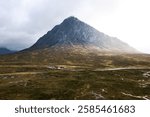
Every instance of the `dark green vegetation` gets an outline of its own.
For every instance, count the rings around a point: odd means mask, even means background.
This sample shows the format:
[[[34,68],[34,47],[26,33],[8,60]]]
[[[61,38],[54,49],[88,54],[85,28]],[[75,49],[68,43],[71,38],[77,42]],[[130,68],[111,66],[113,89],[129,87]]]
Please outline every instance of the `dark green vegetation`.
[[[73,54],[69,53],[63,53],[63,51],[59,53],[47,54],[51,52],[46,51],[43,53],[37,52],[23,54],[19,53],[15,55],[10,55],[0,56],[0,99],[62,99],[150,99],[150,55],[142,54],[110,54],[102,53],[98,55],[90,53],[79,53],[73,52]]]

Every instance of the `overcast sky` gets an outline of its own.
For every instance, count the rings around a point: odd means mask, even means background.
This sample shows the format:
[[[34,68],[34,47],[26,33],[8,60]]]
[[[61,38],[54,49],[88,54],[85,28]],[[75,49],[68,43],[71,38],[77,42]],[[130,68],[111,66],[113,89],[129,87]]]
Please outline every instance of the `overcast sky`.
[[[18,50],[19,49],[23,49],[28,47],[35,43],[42,35],[46,33],[53,28],[56,24],[60,24],[64,19],[70,16],[74,16],[83,21],[89,24],[97,29],[102,32],[111,36],[117,37],[123,41],[129,44],[140,51],[150,53],[150,0],[0,0],[0,47],[6,47],[10,49]]]

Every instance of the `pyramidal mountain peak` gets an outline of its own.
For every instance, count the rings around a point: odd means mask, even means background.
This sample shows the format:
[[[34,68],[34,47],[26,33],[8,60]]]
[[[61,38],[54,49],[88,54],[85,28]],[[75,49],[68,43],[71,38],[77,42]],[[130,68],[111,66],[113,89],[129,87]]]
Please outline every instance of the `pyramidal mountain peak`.
[[[56,47],[78,47],[78,46],[90,49],[96,48],[96,49],[101,51],[118,52],[124,52],[133,53],[138,52],[133,48],[129,46],[129,45],[114,37],[109,36],[99,31],[91,26],[87,24],[75,17],[71,16],[71,17],[66,18],[61,24],[57,25],[50,31],[49,31],[43,36],[32,46],[28,49],[26,50],[33,50]]]

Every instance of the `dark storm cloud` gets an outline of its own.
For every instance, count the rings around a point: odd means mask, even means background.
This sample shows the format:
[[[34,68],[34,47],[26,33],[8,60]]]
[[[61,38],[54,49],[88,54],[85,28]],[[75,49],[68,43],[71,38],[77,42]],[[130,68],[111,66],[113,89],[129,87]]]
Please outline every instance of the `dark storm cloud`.
[[[103,4],[107,4],[106,1],[111,1],[113,0],[0,0],[0,46],[5,46],[11,49],[22,49],[30,46],[34,43],[35,43],[38,38],[48,31],[55,25],[61,23],[62,20],[67,17],[71,15],[80,16],[86,15],[90,17],[90,10],[92,13],[94,8],[95,8],[95,11],[99,6],[101,9],[100,5],[101,4],[97,5],[99,1],[101,1],[102,6],[103,6],[107,7]],[[93,4],[94,7],[93,8],[92,5]]]
[[[0,46],[5,46],[11,49],[23,49],[23,48],[31,46],[39,37],[40,36],[45,33],[49,30],[60,20],[64,17],[69,15],[68,13],[72,11],[75,5],[74,6],[70,0],[64,0],[63,2],[60,1],[62,0],[1,0],[0,3]],[[67,6],[66,3],[64,1],[67,1]]]

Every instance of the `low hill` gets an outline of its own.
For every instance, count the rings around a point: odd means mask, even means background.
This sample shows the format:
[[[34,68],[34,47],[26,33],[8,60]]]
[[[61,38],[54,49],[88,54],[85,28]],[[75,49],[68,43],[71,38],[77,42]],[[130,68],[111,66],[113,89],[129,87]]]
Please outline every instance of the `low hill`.
[[[0,55],[8,54],[12,53],[16,52],[11,50],[10,50],[6,48],[0,48]]]

